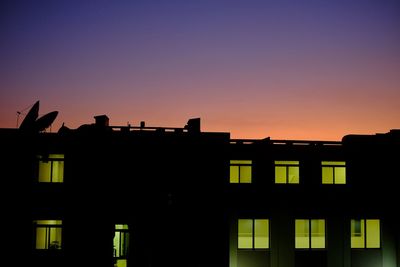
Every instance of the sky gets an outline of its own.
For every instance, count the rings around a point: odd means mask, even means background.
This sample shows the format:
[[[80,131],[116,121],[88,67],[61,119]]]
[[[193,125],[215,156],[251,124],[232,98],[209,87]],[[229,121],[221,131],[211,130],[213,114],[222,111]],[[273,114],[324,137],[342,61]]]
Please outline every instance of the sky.
[[[62,123],[73,129],[83,124],[95,122],[92,116],[106,114],[110,119],[110,124],[118,126],[137,125],[144,120],[148,126],[183,127],[190,118],[201,117],[203,131],[230,132],[232,138],[261,138],[305,140],[340,140],[345,134],[367,134],[384,133],[400,127],[400,0],[132,0],[52,1],[34,0],[1,0],[0,5],[0,128],[12,128],[17,127],[17,112],[21,112],[18,122],[36,101],[40,100],[40,115],[56,110],[60,112],[51,129],[56,132]]]

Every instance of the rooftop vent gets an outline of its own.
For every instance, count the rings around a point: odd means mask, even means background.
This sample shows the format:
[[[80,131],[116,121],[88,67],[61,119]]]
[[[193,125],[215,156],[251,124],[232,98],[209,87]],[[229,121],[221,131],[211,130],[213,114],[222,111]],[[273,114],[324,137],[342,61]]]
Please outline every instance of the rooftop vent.
[[[94,116],[95,120],[95,125],[98,127],[108,127],[109,125],[109,120],[108,116],[104,115],[97,115],[99,116]]]
[[[200,133],[200,118],[192,118],[194,119],[189,119],[187,123],[184,128],[188,130],[189,133]]]

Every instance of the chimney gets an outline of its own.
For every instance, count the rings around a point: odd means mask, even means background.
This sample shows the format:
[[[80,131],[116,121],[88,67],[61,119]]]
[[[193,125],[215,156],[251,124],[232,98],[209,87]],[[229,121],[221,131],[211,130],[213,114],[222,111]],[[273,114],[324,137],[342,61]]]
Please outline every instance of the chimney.
[[[95,120],[95,125],[98,127],[108,127],[109,125],[109,118],[105,115],[97,115],[99,116],[94,116]]]
[[[184,128],[186,128],[187,129],[189,133],[200,133],[200,118],[192,118],[191,120],[190,118]]]

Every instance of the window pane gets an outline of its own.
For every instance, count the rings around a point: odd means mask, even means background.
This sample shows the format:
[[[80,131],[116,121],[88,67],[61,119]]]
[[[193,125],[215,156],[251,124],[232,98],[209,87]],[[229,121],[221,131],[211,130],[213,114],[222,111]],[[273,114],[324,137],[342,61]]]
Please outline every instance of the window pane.
[[[36,249],[46,249],[47,231],[47,228],[45,227],[37,227],[36,230]]]
[[[322,184],[333,184],[333,167],[322,167]]]
[[[295,248],[309,248],[309,220],[295,220]]]
[[[37,225],[62,225],[62,221],[60,220],[39,220],[35,221]]]
[[[238,248],[252,248],[253,246],[253,235],[252,237],[253,229],[253,220],[249,219],[239,219],[238,222]]]
[[[292,166],[288,167],[289,169],[289,174],[288,179],[289,179],[288,183],[294,184],[298,184],[299,182],[299,167],[297,166]]]
[[[347,164],[343,161],[322,161],[322,165],[325,166],[344,166]]]
[[[364,248],[365,244],[364,229],[364,220],[351,220],[351,248]]]
[[[38,181],[41,182],[49,182],[51,181],[50,177],[52,176],[50,174],[51,170],[51,161],[43,162],[44,161],[39,161],[39,166]]]
[[[255,248],[269,248],[269,221],[266,219],[256,219],[255,222]]]
[[[114,257],[120,257],[121,253],[120,248],[121,236],[121,232],[115,232],[114,239],[113,238],[114,253]]]
[[[116,224],[115,227],[115,229],[119,229],[122,230],[123,229],[128,230],[128,225],[126,224]]]
[[[50,234],[49,245],[48,243],[49,249],[61,249],[61,245],[62,231],[61,227],[51,227],[49,230]]]
[[[239,183],[239,166],[230,166],[230,183]]]
[[[114,234],[113,244],[114,248],[114,257],[117,258],[126,258],[127,256],[128,249],[129,245],[129,238],[128,225],[126,224],[118,224],[114,226],[116,230]]]
[[[275,166],[275,183],[280,184],[285,184],[286,182],[286,167],[284,166]]]
[[[122,250],[121,253],[121,257],[122,257],[126,258],[128,250],[129,244],[129,233],[125,231],[121,233],[121,238],[122,238],[121,242],[121,246]]]
[[[64,155],[62,154],[49,154],[49,159],[64,159]]]
[[[275,161],[275,165],[299,165],[299,161]]]
[[[252,161],[250,160],[230,160],[230,164],[235,164],[240,165],[244,164],[247,165],[251,165],[252,163]]]
[[[64,161],[53,161],[52,163],[53,165],[52,182],[58,182],[62,183],[63,182],[64,166]]]
[[[114,265],[114,267],[126,267],[127,265],[127,260],[125,259],[118,259]]]
[[[251,166],[241,166],[239,167],[240,173],[240,183],[251,183],[251,177],[252,179],[251,170]]]
[[[325,248],[325,220],[311,220],[311,248]]]
[[[335,167],[335,184],[346,184],[346,174],[345,167]]]
[[[372,220],[366,220],[366,236],[367,240],[366,244],[367,248],[380,248],[380,221],[376,219]]]

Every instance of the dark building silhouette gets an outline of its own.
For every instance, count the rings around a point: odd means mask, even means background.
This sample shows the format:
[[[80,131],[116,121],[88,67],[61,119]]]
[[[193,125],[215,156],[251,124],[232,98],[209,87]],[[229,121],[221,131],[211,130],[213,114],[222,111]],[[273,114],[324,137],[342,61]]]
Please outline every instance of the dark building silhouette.
[[[200,132],[200,119],[191,119],[184,128],[146,127],[143,121],[139,127],[125,126],[121,127],[109,126],[108,116],[95,116],[96,122],[73,129],[63,126],[58,133],[35,132],[18,129],[0,129],[0,139],[2,143],[3,217],[6,254],[4,266],[117,266],[254,267],[400,267],[398,188],[399,173],[400,129],[374,135],[347,135],[339,142],[280,140],[233,140],[228,133]]]

